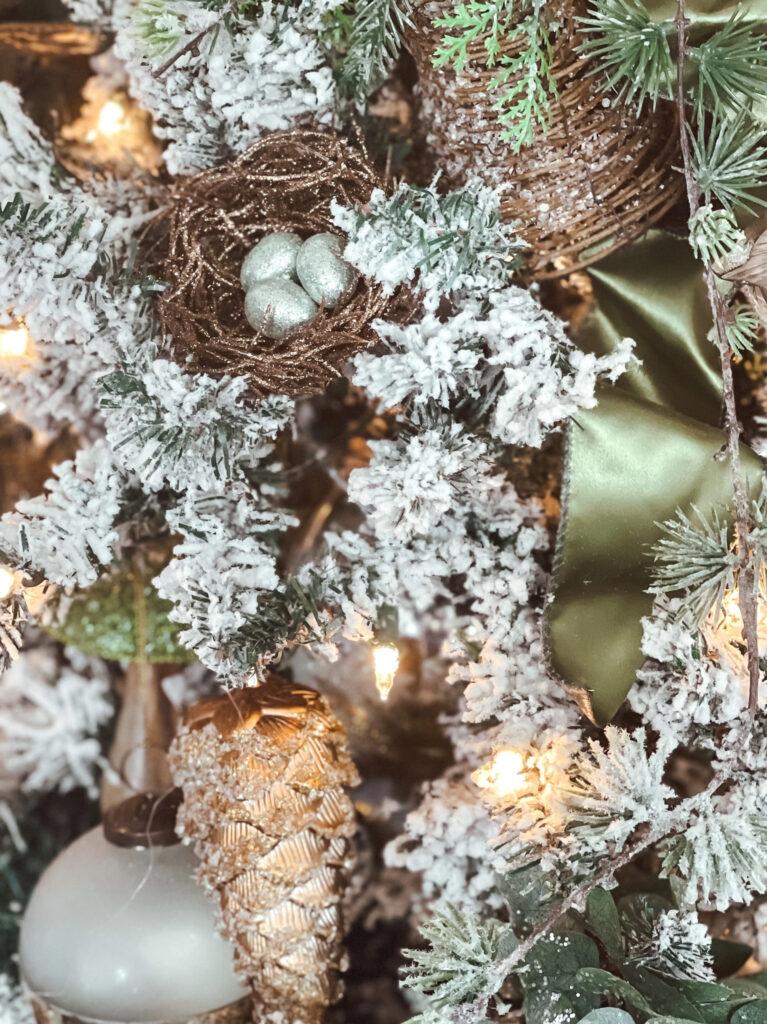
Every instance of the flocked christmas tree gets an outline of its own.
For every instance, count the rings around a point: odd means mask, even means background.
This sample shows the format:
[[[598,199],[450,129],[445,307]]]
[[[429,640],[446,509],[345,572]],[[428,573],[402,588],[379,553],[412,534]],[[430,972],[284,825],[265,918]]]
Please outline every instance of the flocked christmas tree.
[[[13,3],[0,33],[9,71],[0,85],[0,379],[5,407],[0,528],[0,825],[3,1024],[42,1020],[213,1020],[572,1024],[752,1024],[767,1019],[767,814],[764,662],[767,536],[763,475],[767,301],[763,228],[767,55],[759,9],[677,0],[675,12],[638,0],[529,3],[507,0],[69,0],[53,22],[25,21],[35,5]]]

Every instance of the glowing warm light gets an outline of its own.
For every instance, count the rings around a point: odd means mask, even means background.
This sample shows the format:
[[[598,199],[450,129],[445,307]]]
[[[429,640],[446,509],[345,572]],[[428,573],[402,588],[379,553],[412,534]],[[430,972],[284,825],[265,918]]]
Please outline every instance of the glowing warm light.
[[[382,700],[386,701],[393,686],[395,676],[399,666],[399,652],[396,646],[392,644],[380,645],[376,644],[373,648],[373,660],[375,676],[375,685]]]
[[[520,752],[510,749],[504,749],[495,753],[491,761],[475,771],[472,775],[473,782],[481,788],[492,789],[498,797],[509,797],[529,786],[529,780],[526,773],[526,759]]]
[[[5,328],[0,328],[0,359],[8,359],[21,358],[30,354],[31,350],[31,340],[25,324],[16,324]]]
[[[97,131],[104,136],[108,137],[116,134],[125,128],[125,110],[121,103],[116,100],[110,99],[105,101],[98,114],[97,121]]]
[[[4,566],[0,566],[0,601],[6,600],[10,596],[14,589],[16,582],[16,574],[11,570]]]
[[[727,591],[722,600],[717,628],[723,630],[728,639],[735,642],[742,642],[742,618],[739,603],[739,593],[737,588]],[[767,642],[767,609],[764,601],[760,598],[758,602],[757,625],[757,635],[760,645]]]

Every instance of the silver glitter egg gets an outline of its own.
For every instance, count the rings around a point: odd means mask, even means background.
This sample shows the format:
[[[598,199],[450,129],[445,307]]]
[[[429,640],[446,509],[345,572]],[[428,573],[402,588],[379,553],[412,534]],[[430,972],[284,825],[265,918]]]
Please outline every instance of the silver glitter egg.
[[[287,278],[296,280],[296,259],[303,243],[301,237],[292,232],[277,232],[263,237],[248,254],[243,262],[240,274],[241,286],[247,291],[254,283],[271,278]]]
[[[270,338],[281,338],[298,327],[311,321],[317,313],[317,306],[300,285],[286,278],[272,278],[257,282],[250,287],[245,298],[245,315],[252,327]]]
[[[342,259],[344,244],[341,239],[330,233],[321,233],[311,237],[304,242],[298,254],[296,265],[296,270],[299,280],[310,297],[318,303],[322,303],[328,308],[332,308],[350,295],[358,277],[356,271]]]

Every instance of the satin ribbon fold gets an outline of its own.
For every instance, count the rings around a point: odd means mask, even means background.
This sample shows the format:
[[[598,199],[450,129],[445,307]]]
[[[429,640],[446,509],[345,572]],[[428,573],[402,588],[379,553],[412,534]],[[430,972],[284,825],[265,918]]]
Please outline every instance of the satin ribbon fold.
[[[700,270],[684,240],[653,230],[638,242],[604,260],[590,271],[596,307],[577,339],[585,350],[607,353],[621,337],[633,337],[641,364],[631,370],[617,387],[600,388],[597,408],[579,412],[568,428],[561,519],[546,617],[547,648],[551,668],[595,724],[606,725],[623,702],[643,661],[641,619],[652,611],[650,547],[661,537],[656,524],[695,503],[704,513],[716,506],[725,511],[731,505],[732,489],[729,462],[723,455],[725,437],[720,428],[721,386],[716,348],[707,338],[711,320]],[[751,490],[759,493],[763,467],[756,454],[743,447],[743,464]]]

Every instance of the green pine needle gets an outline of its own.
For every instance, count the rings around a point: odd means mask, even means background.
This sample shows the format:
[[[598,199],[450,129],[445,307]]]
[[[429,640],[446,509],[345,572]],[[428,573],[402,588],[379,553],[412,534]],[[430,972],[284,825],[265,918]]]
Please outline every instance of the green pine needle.
[[[725,330],[728,343],[734,353],[741,355],[745,352],[753,352],[759,336],[760,328],[759,320],[751,307],[742,303],[731,311],[732,319],[726,323]]]
[[[739,253],[744,261],[747,254],[747,240],[745,234],[739,227],[732,213],[725,210],[714,210],[709,204],[700,207],[688,222],[690,243],[696,257],[706,264],[721,267],[725,266]]]
[[[699,46],[690,49],[689,57],[697,67],[698,75],[696,90],[696,101],[699,119],[703,116],[703,110],[708,109],[721,113],[724,108],[737,111],[743,106],[744,101],[757,101],[767,99],[767,49],[762,36],[752,32],[745,20],[744,10],[736,10],[723,28]]]
[[[733,588],[738,558],[731,540],[731,532],[728,524],[720,519],[718,511],[714,509],[709,520],[693,504],[692,511],[696,521],[677,508],[676,517],[657,524],[664,536],[651,548],[655,563],[654,582],[648,590],[654,594],[681,594],[681,612],[697,623],[702,622],[710,611],[720,606],[726,590]]]
[[[357,0],[352,18],[346,53],[339,72],[339,83],[343,92],[361,108],[365,107],[369,98],[385,81],[399,55],[402,36],[410,21],[413,0]]]
[[[170,52],[178,45],[183,30],[180,21],[176,17],[168,0],[142,0],[136,8],[133,16],[139,32],[145,43],[147,52],[153,56],[160,57]]]
[[[597,0],[590,5],[588,16],[578,20],[588,36],[578,49],[581,54],[597,59],[597,71],[605,74],[607,87],[617,90],[620,97],[627,103],[634,103],[639,107],[647,99],[655,106],[658,100],[671,98],[675,74],[675,69],[669,46],[669,31],[673,23],[653,23],[643,5],[633,0]]]
[[[727,121],[715,113],[707,130],[703,121],[699,122],[697,132],[690,130],[694,175],[707,204],[714,196],[726,210],[731,211],[739,206],[753,212],[754,206],[767,206],[767,201],[757,193],[767,177],[767,153],[750,120],[743,114]]]
[[[404,954],[411,962],[402,968],[403,985],[427,998],[431,1009],[437,1010],[477,1001],[486,1001],[497,993],[505,978],[497,972],[496,965],[516,947],[517,941],[511,926],[493,919],[483,919],[470,912],[449,904],[444,904],[436,908],[432,916],[420,926],[421,935],[429,942],[429,949],[403,949]]]

